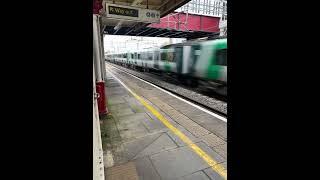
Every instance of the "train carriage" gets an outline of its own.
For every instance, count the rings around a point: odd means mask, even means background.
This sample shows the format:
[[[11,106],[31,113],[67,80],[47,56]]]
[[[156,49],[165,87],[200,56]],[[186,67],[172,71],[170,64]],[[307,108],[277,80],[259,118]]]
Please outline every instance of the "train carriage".
[[[227,83],[227,39],[220,39],[216,40],[208,41],[200,43],[200,48],[198,52],[196,52],[197,58],[193,58],[196,60],[194,68],[194,76],[203,79],[216,81],[222,83]]]
[[[108,59],[119,64],[133,67],[145,70],[153,69],[167,73],[176,74],[180,78],[193,81],[202,82],[214,82],[226,86],[227,82],[227,38],[223,39],[218,39],[206,41],[202,41],[186,42],[177,44],[173,44],[161,47],[160,49],[147,50],[136,52],[132,52],[113,54],[108,55]]]

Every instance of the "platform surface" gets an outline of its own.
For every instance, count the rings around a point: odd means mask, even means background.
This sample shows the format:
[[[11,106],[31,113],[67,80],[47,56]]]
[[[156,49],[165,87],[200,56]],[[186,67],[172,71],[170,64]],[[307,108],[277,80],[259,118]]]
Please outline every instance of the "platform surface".
[[[101,130],[104,153],[105,175],[107,180],[118,180],[122,179],[143,180],[212,180],[223,179],[207,162],[169,128],[162,122],[122,85],[118,82],[117,78],[122,81],[125,85],[161,114],[173,126],[186,136],[197,146],[213,159],[213,160],[226,169],[227,167],[227,136],[226,123],[188,104],[165,93],[106,64],[107,68],[106,93],[108,100],[109,115],[101,118]]]

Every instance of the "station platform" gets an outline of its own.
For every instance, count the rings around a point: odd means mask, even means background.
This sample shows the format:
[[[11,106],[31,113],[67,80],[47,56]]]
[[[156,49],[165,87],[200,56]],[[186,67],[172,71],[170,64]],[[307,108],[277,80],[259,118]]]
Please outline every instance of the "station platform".
[[[104,152],[105,180],[215,180],[226,179],[227,173],[227,126],[226,122],[196,108],[191,104],[185,102],[169,94],[118,69],[106,63],[107,74],[106,85],[106,94],[108,101],[108,109],[110,113],[106,116],[101,118],[101,127],[102,143]]]

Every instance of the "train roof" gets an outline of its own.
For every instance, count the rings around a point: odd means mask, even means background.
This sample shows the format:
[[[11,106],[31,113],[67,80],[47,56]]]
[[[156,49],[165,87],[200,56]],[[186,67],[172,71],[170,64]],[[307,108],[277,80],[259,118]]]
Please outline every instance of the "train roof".
[[[226,46],[227,42],[227,39],[225,38],[223,39],[218,39],[205,41],[200,44],[205,45],[210,45],[225,44]]]
[[[165,49],[169,47],[176,46],[192,45],[194,45],[198,44],[198,42],[195,42],[191,41],[193,42],[189,41],[191,42],[186,42],[171,44],[160,47],[160,49]]]
[[[222,37],[220,38],[213,39],[207,40],[196,40],[183,42],[181,43],[171,44],[160,47],[160,49],[166,49],[170,47],[179,46],[183,46],[188,45],[192,46],[193,45],[210,44],[221,43],[227,43],[227,39],[226,37]]]
[[[160,49],[158,48],[152,48],[148,49],[145,49],[137,51],[130,51],[126,52],[108,53],[105,55],[116,55],[121,54],[136,53],[151,52],[158,50]]]

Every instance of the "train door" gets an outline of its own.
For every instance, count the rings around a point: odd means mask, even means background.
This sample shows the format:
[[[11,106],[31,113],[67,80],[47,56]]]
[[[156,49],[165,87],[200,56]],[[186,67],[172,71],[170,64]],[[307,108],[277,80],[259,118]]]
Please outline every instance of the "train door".
[[[132,53],[130,53],[130,57],[129,64],[132,65],[134,58],[134,54]]]
[[[159,69],[159,60],[160,58],[159,53],[161,52],[157,51],[154,51],[154,69]]]
[[[166,57],[163,58],[165,58],[165,62],[164,67],[165,71],[170,73],[172,72],[177,73],[177,65],[176,60],[179,58],[177,57],[176,56],[175,48],[171,48],[173,47],[166,49]],[[181,52],[180,53],[181,55]]]
[[[148,51],[147,54],[147,63],[148,61],[147,68],[150,69],[148,68],[153,68],[153,52],[152,51]]]
[[[167,55],[166,53],[166,49],[160,49],[160,55],[158,63],[159,67],[159,68],[161,71],[165,71],[165,63]]]
[[[126,53],[126,64],[128,64],[129,63],[130,53]]]
[[[142,52],[138,52],[137,55],[137,65],[141,67],[142,66],[141,53]]]
[[[224,81],[226,82],[227,61],[227,49],[225,48],[218,48],[214,47],[213,49],[213,53],[210,59],[211,65],[209,66],[208,73],[208,78],[212,80]]]
[[[194,74],[196,71],[196,65],[199,59],[199,57],[201,53],[200,45],[194,45],[191,47],[190,58],[190,63],[189,70],[190,74],[194,75]]]
[[[175,47],[174,50],[175,48],[174,53],[174,62],[176,62],[177,73],[180,74],[182,74],[183,64],[183,47],[179,46],[181,47]]]
[[[138,56],[137,58],[137,52],[135,52],[134,55],[134,61],[133,61],[135,65],[137,64],[137,60]]]
[[[189,74],[191,69],[192,61],[191,50],[191,46],[187,45],[185,46],[183,46],[182,59],[182,74]]]
[[[227,81],[227,49],[218,49],[216,53],[216,65],[219,66],[220,66],[219,71],[219,76],[218,80],[222,81],[226,83]]]

